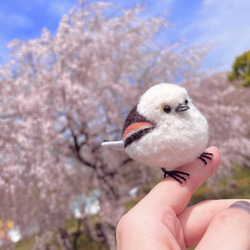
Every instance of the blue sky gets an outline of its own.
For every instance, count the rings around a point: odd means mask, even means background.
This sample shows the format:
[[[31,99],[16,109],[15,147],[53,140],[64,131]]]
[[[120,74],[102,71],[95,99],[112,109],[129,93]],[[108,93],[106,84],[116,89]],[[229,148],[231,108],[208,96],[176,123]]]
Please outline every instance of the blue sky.
[[[209,67],[216,65],[221,69],[229,70],[235,57],[250,49],[250,17],[249,19],[250,4],[250,0],[155,0],[139,1],[115,0],[111,2],[115,3],[120,7],[132,7],[135,2],[148,3],[148,11],[144,14],[146,18],[154,15],[158,15],[166,11],[168,12],[168,21],[175,24],[167,33],[165,38],[161,38],[167,43],[186,39],[190,46],[202,44],[206,42],[215,42],[215,48],[206,56],[205,65]],[[8,1],[1,1],[0,10],[0,64],[4,64],[8,59],[8,55],[7,44],[15,38],[23,40],[28,40],[40,36],[42,28],[45,27],[55,34],[62,15],[68,12],[77,2],[74,0],[10,0]]]

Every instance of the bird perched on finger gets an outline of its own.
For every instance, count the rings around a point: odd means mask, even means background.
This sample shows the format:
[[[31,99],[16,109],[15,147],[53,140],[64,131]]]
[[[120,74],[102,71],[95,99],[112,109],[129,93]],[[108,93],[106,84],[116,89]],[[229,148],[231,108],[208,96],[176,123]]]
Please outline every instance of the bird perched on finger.
[[[195,106],[190,98],[186,89],[178,85],[166,83],[161,83],[149,88],[141,97],[138,103],[130,112],[125,120],[122,132],[122,140],[114,142],[103,142],[102,145],[111,148],[121,150],[125,149],[126,153],[133,159],[152,167],[161,168],[164,173],[164,178],[168,175],[181,183],[187,180],[188,173],[176,170],[176,168],[191,162],[199,158],[207,165],[207,159],[212,160],[212,154],[204,152],[207,146],[209,135],[208,121]]]

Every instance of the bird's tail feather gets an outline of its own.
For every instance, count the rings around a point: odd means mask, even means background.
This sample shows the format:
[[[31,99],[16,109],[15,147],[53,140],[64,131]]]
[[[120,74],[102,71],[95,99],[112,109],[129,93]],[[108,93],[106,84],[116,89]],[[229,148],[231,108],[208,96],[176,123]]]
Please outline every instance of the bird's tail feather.
[[[101,146],[109,148],[113,150],[118,150],[123,151],[124,149],[124,144],[122,140],[118,141],[106,141],[102,142]]]

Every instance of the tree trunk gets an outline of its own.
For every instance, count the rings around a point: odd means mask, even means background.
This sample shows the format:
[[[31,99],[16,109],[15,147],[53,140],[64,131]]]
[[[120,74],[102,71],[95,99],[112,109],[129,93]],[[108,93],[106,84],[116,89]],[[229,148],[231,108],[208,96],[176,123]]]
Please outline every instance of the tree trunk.
[[[65,250],[73,250],[73,249],[70,242],[68,233],[67,232],[67,231],[61,228],[59,230],[61,236],[62,242],[63,240],[63,245]]]

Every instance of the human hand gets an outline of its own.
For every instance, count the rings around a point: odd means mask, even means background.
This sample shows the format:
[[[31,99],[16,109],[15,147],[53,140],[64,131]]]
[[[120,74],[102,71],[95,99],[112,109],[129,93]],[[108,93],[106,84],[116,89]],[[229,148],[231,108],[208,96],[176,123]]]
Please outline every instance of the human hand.
[[[233,204],[239,200],[217,200],[205,201],[189,207],[187,206],[193,194],[205,180],[215,173],[219,166],[220,162],[220,155],[218,149],[214,147],[210,147],[206,151],[214,154],[214,159],[205,166],[199,159],[191,163],[179,168],[180,171],[188,172],[190,176],[186,182],[182,184],[168,177],[155,186],[141,201],[126,214],[121,219],[117,227],[117,250],[138,250],[185,249],[192,246],[197,245],[197,249],[217,249],[238,250],[250,249],[250,208],[247,203],[242,204],[240,203]]]

